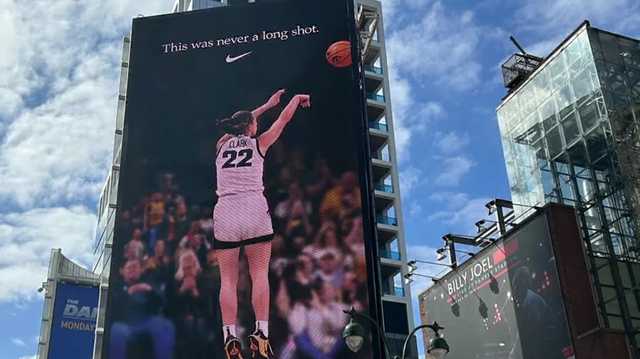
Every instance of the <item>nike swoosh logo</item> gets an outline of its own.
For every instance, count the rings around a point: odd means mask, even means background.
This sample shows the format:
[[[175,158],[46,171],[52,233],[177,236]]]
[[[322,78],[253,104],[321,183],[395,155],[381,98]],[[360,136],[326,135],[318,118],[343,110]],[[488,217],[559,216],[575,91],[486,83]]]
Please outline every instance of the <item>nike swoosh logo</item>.
[[[231,57],[230,55],[227,55],[226,59],[226,63],[232,63],[246,56],[247,56],[253,52],[251,51],[248,52],[235,57]]]

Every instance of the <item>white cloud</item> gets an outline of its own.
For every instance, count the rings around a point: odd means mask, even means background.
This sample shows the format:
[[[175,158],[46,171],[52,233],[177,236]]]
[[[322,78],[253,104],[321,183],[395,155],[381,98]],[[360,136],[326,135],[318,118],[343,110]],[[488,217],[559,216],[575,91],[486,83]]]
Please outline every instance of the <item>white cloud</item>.
[[[605,1],[591,0],[540,0],[535,2],[527,1],[518,11],[514,17],[520,19],[518,24],[524,24],[524,29],[552,35],[560,30],[566,34],[578,25],[580,21],[587,19],[591,21],[594,26],[608,26],[607,30],[618,32],[636,32],[640,30],[640,21],[637,16],[627,16],[623,14],[631,14],[640,10],[640,3],[636,0],[609,0]]]
[[[22,356],[17,359],[35,359],[38,357],[35,354],[31,356]]]
[[[444,116],[445,111],[440,103],[432,101],[420,103],[414,95],[416,89],[412,86],[408,77],[403,77],[399,75],[398,71],[391,70],[389,76],[390,86],[392,94],[392,102],[395,142],[396,151],[401,162],[409,159],[408,149],[413,137],[424,133],[424,132],[433,121]],[[393,56],[390,52],[388,56]]]
[[[411,123],[415,124],[415,128],[420,131],[424,131],[427,127],[432,121],[443,116],[445,112],[442,106],[436,102],[430,101],[420,105],[415,109],[417,110],[411,119]]]
[[[109,163],[112,140],[110,135],[115,115],[113,97],[115,88],[109,89],[109,85],[114,83],[104,78],[84,81],[72,84],[63,92],[36,108],[24,111],[7,129],[7,133],[0,148],[0,175],[3,179],[3,185],[0,189],[0,198],[12,201],[23,207],[33,206],[36,202],[41,205],[54,203],[61,200],[71,201],[80,198],[95,198],[98,193]],[[100,71],[109,72],[109,67],[99,57],[106,57],[104,53],[97,53],[86,59],[88,67],[93,67],[96,72]]]
[[[401,170],[399,176],[400,184],[400,188],[402,195],[406,197],[420,184],[422,175],[422,171],[415,167],[410,166]]]
[[[463,178],[475,165],[475,163],[465,155],[458,155],[454,156],[444,157],[441,160],[442,167],[439,174],[435,177],[435,184],[442,186],[455,186],[459,185]]]
[[[389,78],[393,103],[395,142],[399,160],[404,161],[409,159],[409,146],[413,138],[422,134],[434,120],[445,116],[445,111],[439,102],[420,98],[418,94],[422,92],[416,84],[422,84],[428,87],[448,87],[455,90],[467,90],[479,83],[481,66],[476,59],[477,48],[479,44],[481,31],[474,21],[473,13],[468,11],[461,15],[446,11],[444,6],[439,2],[408,0],[384,0],[383,6],[387,19],[387,52],[390,70]],[[401,7],[413,9],[411,13],[420,15],[409,18],[401,17],[397,11]]]
[[[445,154],[449,154],[460,151],[470,144],[470,140],[469,135],[465,133],[462,134],[452,131],[444,133],[442,132],[437,132],[434,137],[436,138],[435,142],[435,146],[437,150],[441,153]]]
[[[414,136],[422,134],[434,120],[444,116],[445,112],[441,104],[430,100],[424,101],[415,95],[420,91],[412,84],[421,82],[417,74],[408,70],[400,58],[404,53],[398,53],[395,48],[397,43],[404,41],[401,37],[403,32],[409,27],[414,26],[415,22],[407,21],[406,17],[401,17],[397,9],[409,7],[415,11],[421,10],[429,5],[429,1],[404,0],[383,0],[382,4],[386,22],[387,42],[387,53],[389,65],[389,78],[392,102],[394,123],[395,145],[400,162],[406,162],[409,158],[409,146]],[[415,41],[412,36],[411,41]]]
[[[11,338],[11,342],[16,346],[22,347],[26,346],[25,342],[22,339],[18,338]]]
[[[0,40],[3,45],[3,53],[0,57],[0,209],[0,302],[33,298],[41,282],[45,280],[51,247],[62,248],[65,255],[85,265],[92,263],[91,247],[96,219],[92,209],[85,208],[86,204],[95,202],[110,161],[118,84],[122,37],[129,32],[132,17],[140,13],[149,15],[167,10],[169,3],[155,0],[130,1],[126,0],[94,1],[61,0],[44,2],[24,2],[0,0]]]
[[[417,201],[413,200],[409,200],[408,209],[408,213],[409,217],[416,217],[422,214],[423,208],[421,204]]]
[[[408,155],[407,148],[410,142],[412,134],[406,116],[409,108],[415,105],[415,99],[413,98],[411,86],[409,80],[398,75],[392,70],[389,75],[390,87],[393,99],[393,126],[395,145],[399,161],[406,160]]]
[[[140,12],[151,14],[167,8],[167,4],[151,0],[133,2],[122,0],[103,2],[60,0],[53,2],[4,2],[0,9],[0,39],[3,44],[3,55],[0,60],[0,176],[0,201],[28,208],[34,205],[52,205],[60,201],[75,202],[96,197],[109,162],[114,122],[122,36],[128,32],[131,17]]]
[[[388,24],[391,22],[396,23],[400,23],[406,20],[407,15],[411,15],[412,11],[419,11],[425,8],[432,0],[381,0],[383,14],[385,18],[385,22]],[[406,10],[408,9],[411,11],[397,11],[400,9]]]
[[[462,193],[449,193],[440,197],[442,202],[447,201],[444,209],[436,212],[429,216],[427,220],[442,222],[457,233],[470,235],[475,233],[475,228],[474,223],[481,219],[488,218],[487,211],[484,205],[491,200],[485,197],[472,198],[468,194]]]
[[[513,18],[518,20],[516,27],[524,36],[535,34],[539,40],[525,47],[528,52],[541,56],[546,56],[574,29],[584,20],[590,20],[592,25],[606,30],[633,36],[640,36],[640,19],[632,14],[640,12],[640,3],[636,0],[610,0],[606,1],[588,0],[541,0],[534,2],[527,1],[519,8]],[[621,8],[625,14],[630,16],[621,15]]]
[[[24,212],[0,214],[0,302],[25,298],[31,298],[36,294],[36,290],[46,278],[47,268],[51,248],[63,248],[63,254],[73,260],[81,264],[88,265],[93,262],[92,247],[96,217],[92,210],[79,206],[68,208],[60,208],[34,209]]]
[[[460,203],[465,202],[469,199],[469,195],[467,193],[455,192],[449,192],[445,191],[441,192],[432,193],[429,198],[433,201],[442,202],[449,205],[449,206],[456,203]]]
[[[431,86],[439,86],[446,85],[453,89],[464,90],[471,88],[479,83],[481,66],[477,59],[477,50],[480,42],[481,30],[475,23],[474,16],[470,10],[460,13],[446,11],[441,2],[436,2],[427,6],[422,17],[393,32],[389,39],[387,44],[390,57],[390,63],[394,71],[399,70],[424,82]]]
[[[422,211],[422,206],[413,194],[414,192],[419,191],[420,187],[426,183],[426,179],[421,169],[411,166],[401,169],[398,177],[400,182],[400,190],[403,200],[403,207],[409,217],[414,217],[419,215]]]
[[[393,18],[396,13],[397,6],[400,1],[398,0],[381,0],[382,10],[383,8],[383,14],[387,23],[390,23],[392,18]]]

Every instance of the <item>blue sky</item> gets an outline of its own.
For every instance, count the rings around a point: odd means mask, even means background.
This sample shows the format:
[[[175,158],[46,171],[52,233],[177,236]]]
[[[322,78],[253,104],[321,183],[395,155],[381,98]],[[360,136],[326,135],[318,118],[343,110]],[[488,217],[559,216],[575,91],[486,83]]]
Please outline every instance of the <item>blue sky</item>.
[[[121,43],[133,16],[163,13],[170,7],[169,0],[35,1],[0,0],[0,223],[0,353],[2,358],[31,358],[36,350],[42,301],[36,290],[45,277],[50,247],[60,247],[67,256],[87,265],[93,262],[92,247],[96,202],[111,157]],[[594,26],[640,38],[640,3],[633,0],[565,0],[479,1],[383,0],[394,112],[407,240],[412,258],[431,259],[443,233],[471,233],[474,222],[484,216],[483,203],[494,197],[509,198],[508,187],[494,108],[504,94],[498,65],[515,50],[507,37],[513,33],[529,52],[544,56],[583,20],[588,18]],[[414,284],[414,294],[424,289],[427,283],[420,280]],[[422,267],[420,272],[432,272],[437,269]]]

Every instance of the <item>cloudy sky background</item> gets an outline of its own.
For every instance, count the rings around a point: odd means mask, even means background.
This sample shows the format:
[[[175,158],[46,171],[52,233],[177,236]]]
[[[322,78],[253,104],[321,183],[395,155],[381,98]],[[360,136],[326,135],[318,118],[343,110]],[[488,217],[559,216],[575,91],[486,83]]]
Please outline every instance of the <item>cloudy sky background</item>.
[[[122,36],[128,32],[132,16],[165,13],[170,7],[171,0],[47,1],[0,0],[0,183],[0,351],[2,358],[31,358],[36,350],[43,299],[36,290],[46,278],[46,268],[51,247],[62,248],[64,254],[88,266],[93,262],[92,242],[96,218],[96,202],[111,158]],[[393,103],[407,239],[411,258],[430,260],[444,233],[472,233],[473,222],[485,216],[484,203],[495,197],[510,198],[494,109],[504,94],[498,65],[515,50],[507,37],[513,33],[528,51],[543,57],[586,18],[594,26],[640,38],[640,3],[633,0],[559,0],[515,1],[481,0],[477,1],[383,0]],[[414,294],[426,288],[426,280],[414,283]],[[440,269],[421,267],[420,273],[433,273]]]

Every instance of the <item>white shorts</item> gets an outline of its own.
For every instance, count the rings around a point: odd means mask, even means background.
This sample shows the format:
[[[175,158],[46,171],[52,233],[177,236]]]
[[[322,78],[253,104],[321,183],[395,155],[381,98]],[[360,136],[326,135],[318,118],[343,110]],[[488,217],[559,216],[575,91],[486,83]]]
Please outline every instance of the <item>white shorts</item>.
[[[214,228],[214,247],[222,249],[227,248],[233,248],[249,244],[270,240],[274,232],[271,217],[266,199],[261,192],[248,192],[240,194],[223,196],[218,199],[213,212]]]

